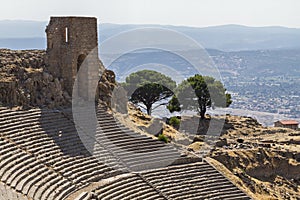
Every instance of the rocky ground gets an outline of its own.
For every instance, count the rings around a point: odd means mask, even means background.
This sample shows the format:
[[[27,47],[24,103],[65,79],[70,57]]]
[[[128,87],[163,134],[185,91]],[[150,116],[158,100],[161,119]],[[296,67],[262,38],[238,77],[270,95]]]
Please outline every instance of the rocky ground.
[[[296,131],[291,129],[268,127],[261,126],[256,120],[247,117],[227,116],[226,119],[227,128],[226,133],[220,137],[221,143],[211,152],[210,157],[222,164],[238,179],[234,181],[241,187],[246,189],[255,199],[300,199],[300,131]]]
[[[268,127],[264,127],[255,120],[249,117],[233,116],[219,116],[211,118],[223,118],[225,122],[221,135],[218,138],[215,146],[206,157],[209,161],[234,183],[254,199],[283,199],[281,200],[290,199],[300,200],[300,131],[296,131],[291,129]],[[149,132],[153,131],[157,133],[158,130],[169,138],[169,141],[184,152],[200,155],[203,148],[207,144],[203,133],[199,134],[199,130],[204,130],[200,128],[194,130],[198,130],[198,134],[192,134],[177,130],[161,121],[146,115],[131,105],[128,108],[130,119],[136,128],[144,130]],[[210,118],[208,115],[205,123],[209,124]]]
[[[39,107],[58,108],[72,105],[71,104],[71,96],[64,88],[64,81],[62,78],[53,76],[47,69],[44,62],[45,52],[44,50],[18,50],[0,49],[0,106],[15,107],[22,109],[30,107]],[[97,95],[99,99],[110,105],[112,93],[116,85],[114,72],[107,70],[105,70],[99,82]]]
[[[50,108],[55,108],[69,104],[71,99],[69,94],[62,90],[63,84],[63,80],[52,76],[46,69],[44,61],[45,51],[41,50],[21,50],[17,51],[5,49],[0,49],[0,103],[5,106],[15,107],[18,106],[23,108],[36,106],[41,107],[46,106]]]

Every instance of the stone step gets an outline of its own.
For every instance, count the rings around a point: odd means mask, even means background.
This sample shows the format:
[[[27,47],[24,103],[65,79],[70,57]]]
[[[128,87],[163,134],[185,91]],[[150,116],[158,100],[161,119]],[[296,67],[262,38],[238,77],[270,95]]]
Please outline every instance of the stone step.
[[[90,159],[95,162],[98,162],[93,158],[78,157],[80,156],[76,157],[63,157],[58,161],[57,161],[53,164],[53,168],[57,171],[63,171],[65,168],[76,165],[86,162],[91,162]]]
[[[44,200],[49,199],[54,199],[53,196],[49,198],[49,196],[53,193],[59,192],[55,190],[59,189],[58,188],[65,184],[69,186],[71,185],[71,182],[67,181],[67,179],[53,179],[43,185],[39,188],[38,189],[35,193],[34,199]]]
[[[130,174],[129,176],[121,178],[110,183],[95,190],[94,192],[97,197],[97,199],[110,199],[114,200],[121,199],[149,199],[153,200],[160,199],[166,199],[164,198],[158,194],[156,190],[148,185],[145,181],[138,176],[134,174]]]
[[[219,173],[214,170],[206,170],[194,172],[190,171],[187,168],[186,172],[181,172],[177,174],[176,173],[172,175],[165,171],[166,172],[161,172],[161,174],[157,174],[149,175],[145,176],[148,181],[155,183],[162,183],[165,181],[169,181],[173,182],[172,180],[174,177],[175,176],[177,177],[176,180],[180,180],[190,178],[197,178],[198,176],[199,180],[201,178],[204,180],[211,178],[224,178]]]
[[[51,182],[53,184],[57,184],[63,178],[61,177],[60,177],[55,174],[54,175],[53,177],[49,176],[44,178],[45,179],[40,179],[37,181],[29,188],[28,195],[30,197],[33,199],[38,199],[37,196],[38,198],[41,194],[42,193],[38,190],[43,190],[47,188],[49,187],[49,184],[47,183]],[[47,187],[46,186],[47,184]]]
[[[154,140],[152,138],[142,135],[136,133],[130,130],[126,130],[126,131],[119,129],[121,130],[112,131],[106,132],[108,131],[102,131],[102,132],[98,130],[95,135],[101,137],[101,136],[104,137],[110,138],[112,139],[116,137],[132,138],[143,139],[141,138],[146,138],[150,140]]]
[[[58,119],[64,119],[61,117],[58,118],[58,117],[54,115],[52,116],[47,116],[47,119],[44,118],[38,119],[24,120],[26,121],[19,120],[18,122],[14,123],[8,123],[4,126],[1,126],[0,130],[3,132],[15,132],[20,130],[21,129],[30,128],[34,125],[38,125],[41,127],[45,127],[47,124],[48,126],[52,125],[55,127],[56,124],[57,126]],[[53,120],[54,119],[56,120]]]
[[[125,189],[125,191],[127,187],[133,186],[137,187],[137,185],[143,183],[143,181],[137,177],[133,178],[135,179],[128,179],[132,181],[122,181],[122,184],[116,184],[108,190],[104,192],[102,191],[100,195],[99,194],[100,199],[109,199],[113,197],[113,196],[117,194],[121,191]]]
[[[211,189],[211,190],[206,192],[207,195],[203,194],[203,197],[210,199],[221,199],[219,198],[225,199],[227,197],[239,196],[242,197],[244,196],[245,198],[245,194],[243,193],[238,189],[234,186],[230,186],[232,187],[223,188],[221,187],[218,189],[214,189],[216,190]],[[237,192],[239,193],[236,193]]]
[[[114,125],[104,126],[99,126],[98,125],[97,130],[106,131],[104,132],[116,131],[123,130],[121,131],[126,131],[130,130],[130,129],[121,125],[118,125],[116,122]]]
[[[43,137],[42,132],[34,132],[34,134],[32,134],[32,136],[27,135],[26,133],[22,135],[25,137],[21,139],[22,142],[25,143],[30,146],[31,145],[37,142],[41,142],[46,140],[50,140],[47,138]],[[21,135],[9,135],[8,137],[13,140],[16,140],[15,143],[18,144],[20,143],[20,140],[16,139],[14,138],[19,137],[21,136]]]
[[[107,128],[116,127],[120,127],[124,126],[124,125],[117,121],[111,121],[111,120],[107,122],[104,121],[100,122],[98,121],[97,129],[98,128],[103,128],[103,129]]]
[[[99,122],[112,121],[117,121],[117,120],[114,116],[103,114],[101,114],[97,113],[96,116]]]
[[[27,183],[29,188],[30,184],[28,184],[29,180],[30,182],[34,177],[41,176],[45,177],[49,172],[47,168],[44,168],[44,166],[40,164],[36,164],[36,166],[39,168],[34,171],[29,170],[25,172],[23,172],[22,179],[20,179],[16,185],[16,190],[20,192],[23,191],[27,191],[28,187],[26,190],[25,185],[26,187]],[[26,194],[25,192],[24,194]]]
[[[164,143],[157,141],[157,142],[149,139],[147,138],[132,138],[134,137],[126,138],[121,137],[123,136],[114,137],[116,138],[102,137],[96,136],[96,141],[102,144],[107,145],[127,146],[132,146],[139,147],[144,145],[145,148],[152,146],[154,146],[157,148],[163,147],[166,146]]]
[[[135,198],[136,199],[141,199],[145,200],[143,199],[160,200],[164,200],[165,198],[161,196],[160,195],[157,191],[153,190],[153,188],[146,188],[146,189],[138,191],[134,194],[123,197],[124,200],[130,200]]]
[[[29,123],[34,123],[38,122],[38,123],[50,121],[54,119],[61,119],[62,117],[63,116],[58,116],[57,118],[57,114],[53,113],[45,115],[46,114],[42,115],[41,113],[34,114],[36,113],[30,113],[32,114],[23,115],[14,117],[16,118],[6,119],[0,121],[1,129],[8,128],[6,127],[12,126],[16,126],[21,124],[26,125],[31,124]]]
[[[159,188],[159,189],[169,196],[173,198],[176,196],[181,195],[179,196],[188,195],[193,193],[197,193],[197,194],[208,198],[208,197],[211,193],[212,195],[219,191],[224,191],[233,189],[236,190],[236,188],[231,185],[228,181],[216,183],[215,184],[213,180],[206,181],[208,180],[202,182],[202,179],[196,179],[195,183],[189,184],[184,184],[186,183],[174,185],[172,183],[172,190],[168,190],[170,189],[170,184],[169,186],[167,185],[163,187]]]
[[[19,117],[16,116],[16,117],[9,119],[5,118],[1,120],[0,118],[0,124],[1,130],[6,128],[10,126],[12,126],[19,125],[25,123],[23,124],[30,122],[36,122],[37,120],[40,116],[40,114],[30,114],[30,115]],[[0,117],[1,119],[1,115]]]
[[[34,190],[34,191],[40,186],[42,181],[44,180],[48,181],[52,179],[57,178],[56,174],[49,172],[51,171],[45,170],[42,174],[38,174],[38,176],[29,176],[27,177],[31,177],[26,180],[26,181],[22,188],[23,195],[24,194],[29,195],[30,188],[31,190],[32,192],[30,197],[33,198],[34,196],[34,192],[32,190]]]
[[[37,163],[33,162],[27,165],[22,166],[16,173],[16,175],[13,179],[11,185],[14,188],[16,188],[19,183],[23,180],[25,179],[28,174],[31,174],[41,169],[41,166],[36,164]]]
[[[111,200],[115,200],[124,199],[124,197],[128,197],[131,196],[136,198],[137,197],[136,194],[138,191],[142,191],[149,188],[149,185],[148,185],[144,182],[141,180],[142,181],[137,181],[132,184],[125,185],[127,186],[119,190],[112,193],[111,193],[104,198],[103,199]]]
[[[106,185],[98,188],[95,191],[96,195],[100,197],[104,196],[104,194],[108,193],[116,187],[120,187],[127,183],[128,182],[132,182],[138,178],[136,175],[132,174],[129,174],[131,175],[124,178],[121,178],[117,180],[113,181]]]
[[[16,163],[17,163],[16,160],[23,160],[29,157],[25,154],[15,149],[13,151],[9,152],[5,155],[1,156],[0,167],[0,173],[1,181],[6,181],[7,176],[4,176],[7,171]]]
[[[154,145],[147,145],[144,149],[140,146],[134,147],[133,145],[129,146],[121,146],[109,144],[106,144],[107,148],[114,152],[114,154],[118,156],[120,159],[124,155],[128,156],[130,154],[140,154],[150,152],[157,153],[160,148],[159,148]]]
[[[172,184],[180,184],[184,182],[186,184],[194,183],[199,181],[202,180],[201,182],[204,184],[209,183],[213,183],[218,177],[221,182],[227,181],[228,180],[224,180],[222,176],[219,175],[214,172],[210,171],[205,171],[202,173],[194,173],[187,176],[184,176],[184,174],[178,174],[178,176],[174,175],[169,177],[165,177],[158,175],[157,174],[157,178],[151,177],[146,179],[157,186],[158,187],[164,187],[165,185]],[[174,181],[174,176],[176,176],[176,178]],[[185,172],[188,173],[190,172]]]
[[[127,164],[131,166],[147,164],[156,163],[156,162],[169,163],[165,165],[162,165],[162,167],[165,167],[173,163],[174,160],[176,160],[177,156],[178,155],[173,153],[171,154],[164,155],[163,151],[161,156],[143,157],[129,160],[125,159],[123,159]]]
[[[98,172],[94,172],[97,173],[97,177],[95,174],[95,176],[91,176],[85,179],[85,182],[89,182],[87,183],[93,182],[97,182],[106,178],[112,177],[115,176],[126,173],[128,173],[128,170],[124,168],[123,169],[119,168],[113,168],[115,169],[110,168],[109,171],[103,172],[103,174],[99,174]]]
[[[50,199],[54,199],[58,197],[56,196],[60,196],[65,197],[66,194],[71,192],[71,190],[69,189],[75,190],[75,185],[74,187],[73,183],[66,179],[61,179],[60,181],[55,184],[51,183],[51,181],[48,183],[46,183],[50,186],[48,188],[46,187],[42,188],[40,196],[37,196],[37,199],[47,200]],[[66,190],[69,192],[65,193],[63,192]],[[59,194],[63,193],[65,194],[61,195]]]
[[[205,171],[210,171],[214,172],[216,170],[208,166],[205,165],[200,167],[198,166],[190,166],[179,168],[174,168],[166,167],[168,168],[159,169],[143,172],[143,176],[148,177],[149,175],[149,177],[153,176],[152,177],[162,174],[166,174],[165,178],[166,177],[169,177],[174,175],[178,176],[177,175],[185,174],[187,171],[189,174],[196,173],[202,173]],[[161,173],[164,172],[166,173]]]
[[[163,174],[160,172],[165,171],[170,174],[176,174],[180,172],[185,172],[197,170],[198,171],[204,171],[201,169],[210,169],[215,170],[214,168],[209,165],[205,162],[196,162],[198,163],[185,164],[181,165],[169,166],[165,168],[161,169],[152,170],[144,172],[143,171],[143,176],[152,175],[154,176],[158,174]]]
[[[112,171],[110,168],[101,168],[99,169],[96,168],[92,169],[86,169],[76,173],[71,176],[70,179],[74,181],[74,183],[78,184],[79,183],[88,183],[87,179],[88,180],[93,179],[97,179],[99,180],[103,178],[104,174],[108,173]]]
[[[162,160],[157,160],[149,162],[141,163],[143,162],[137,163],[127,163],[127,167],[128,165],[130,169],[132,171],[138,172],[136,171],[142,171],[152,169],[161,168],[165,167],[169,165],[173,162],[173,159],[166,159]]]
[[[23,133],[33,134],[35,133],[35,129],[38,129],[45,133],[47,133],[51,131],[56,132],[58,132],[59,128],[57,121],[54,121],[48,121],[48,122],[49,123],[41,125],[41,123],[39,122],[34,122],[26,124],[21,124],[14,126],[10,126],[5,129],[1,129],[0,131],[2,131],[4,135],[8,135],[12,136],[17,135],[21,136],[25,134]],[[62,125],[61,129],[66,128],[66,125],[64,125],[64,128]]]
[[[116,122],[116,119],[112,117],[106,116],[97,116],[98,124],[101,125],[107,123]]]
[[[21,111],[14,111],[8,110],[10,111],[5,110],[4,112],[0,112],[0,121],[10,120],[14,120],[20,118],[18,117],[27,118],[25,117],[34,115],[39,116],[41,115],[41,112],[38,108],[37,110]]]
[[[124,161],[129,162],[137,160],[145,159],[160,158],[166,158],[170,157],[176,159],[174,158],[178,158],[178,153],[176,151],[172,151],[172,149],[163,148],[159,150],[159,156],[157,155],[157,151],[149,152],[140,153],[136,154],[125,154],[120,156]]]
[[[135,149],[143,149],[147,148],[151,149],[156,148],[154,149],[159,149],[163,147],[164,147],[168,146],[162,142],[158,141],[154,141],[147,138],[140,138],[142,139],[134,138],[122,139],[122,137],[118,137],[120,138],[119,140],[117,139],[112,140],[104,138],[101,138],[96,136],[96,141],[108,147],[113,146]]]
[[[72,178],[72,176],[79,176],[78,172],[79,173],[80,173],[88,169],[89,170],[100,170],[108,167],[105,165],[101,165],[98,163],[95,162],[91,163],[85,163],[87,164],[82,163],[79,165],[80,164],[74,165],[72,166],[64,169],[60,171],[64,176],[68,176],[68,177]]]
[[[225,200],[251,200],[251,198],[249,197],[244,193],[240,191],[238,192],[232,193],[229,195],[222,195],[222,198]],[[218,199],[216,198],[211,198],[216,200]]]
[[[32,141],[30,141],[30,136],[22,135],[24,136],[22,136],[18,138],[10,137],[8,136],[10,140],[11,140],[17,145],[26,148],[25,143],[28,144],[27,148],[28,148],[32,145],[33,147],[37,146],[41,146],[36,143],[39,141],[40,139],[40,141],[45,143],[46,141],[44,140],[49,138],[34,138],[37,136],[33,135],[32,137]],[[34,142],[35,141],[37,142]]]
[[[36,143],[31,143],[27,145],[27,147],[28,151],[32,152],[36,154],[42,154],[44,152],[49,152],[50,150],[52,151],[54,150],[59,152],[61,150],[54,142],[54,141],[48,139],[50,138],[46,138],[42,141],[36,141]]]
[[[64,199],[72,193],[78,189],[78,187],[77,189],[74,185],[70,185],[72,186],[69,186],[66,188],[62,190],[60,191],[62,192],[56,193],[58,195],[55,195],[53,199],[56,200],[60,200]]]
[[[23,124],[13,125],[9,125],[9,126],[5,128],[3,127],[2,129],[2,126],[0,130],[3,134],[4,135],[12,135],[20,132],[20,131],[33,129],[31,128],[36,125],[37,126],[41,125],[37,122],[34,123]]]
[[[1,145],[0,150],[0,156],[1,154],[3,161],[7,156],[8,158],[11,154],[11,152],[15,150],[15,145],[12,144],[12,143],[6,142],[8,143],[3,143],[5,144]]]
[[[18,137],[22,136],[26,134],[29,136],[30,134],[34,135],[38,133],[44,133],[43,129],[38,125],[33,125],[30,127],[22,128],[22,130],[14,129],[13,129],[10,131],[3,132],[2,135],[5,136],[12,137],[10,138]]]
[[[24,156],[22,160],[18,161],[15,165],[8,170],[6,174],[8,174],[8,177],[6,181],[6,184],[11,185],[13,180],[14,180],[16,176],[20,175],[21,172],[25,170],[23,169],[26,168],[28,166],[33,166],[33,164],[35,160],[33,157],[26,157]]]
[[[48,163],[48,161],[55,157],[59,157],[63,155],[63,153],[60,153],[62,152],[55,149],[51,151],[50,149],[48,152],[47,152],[43,154],[34,153],[36,154],[34,154],[38,160],[39,159],[42,163],[48,164],[47,165],[51,163]]]

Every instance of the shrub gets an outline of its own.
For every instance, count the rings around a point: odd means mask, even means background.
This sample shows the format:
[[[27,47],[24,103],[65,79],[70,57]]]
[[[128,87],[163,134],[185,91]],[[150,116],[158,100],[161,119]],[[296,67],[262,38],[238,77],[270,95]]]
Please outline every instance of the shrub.
[[[172,126],[176,129],[178,130],[180,125],[180,120],[175,116],[173,117],[171,117],[168,122],[168,124]]]
[[[159,134],[158,136],[158,140],[162,141],[166,143],[170,142],[169,141],[168,137],[163,134]]]

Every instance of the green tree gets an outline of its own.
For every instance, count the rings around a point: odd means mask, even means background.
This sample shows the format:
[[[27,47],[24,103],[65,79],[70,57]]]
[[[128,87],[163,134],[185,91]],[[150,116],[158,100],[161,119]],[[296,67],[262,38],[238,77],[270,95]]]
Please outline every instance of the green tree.
[[[167,106],[167,109],[172,113],[176,111],[178,112],[181,111],[180,104],[180,103],[177,97],[175,96],[177,95],[173,95],[173,96],[169,102]]]
[[[131,74],[126,78],[126,82],[122,85],[128,93],[129,99],[133,103],[138,106],[144,107],[149,115],[151,115],[152,111],[159,106],[168,104],[163,101],[175,95],[173,91],[176,86],[176,82],[169,77],[165,76],[165,75],[155,71],[149,70],[143,70]],[[155,102],[161,102],[156,107],[152,107]]]
[[[226,94],[226,90],[221,82],[214,79],[214,78],[206,76],[202,76],[198,74],[185,80],[178,86],[176,90],[176,96],[172,97],[178,99],[171,99],[168,106],[167,106],[170,111],[178,111],[178,109],[197,110],[201,118],[204,120],[207,107],[228,107],[231,103],[231,94]]]

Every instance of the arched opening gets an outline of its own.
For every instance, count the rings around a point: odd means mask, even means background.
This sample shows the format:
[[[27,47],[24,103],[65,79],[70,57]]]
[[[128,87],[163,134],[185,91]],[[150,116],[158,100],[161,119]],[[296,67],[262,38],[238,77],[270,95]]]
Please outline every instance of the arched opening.
[[[77,73],[79,71],[80,67],[83,63],[86,57],[86,55],[82,54],[80,54],[77,59]]]
[[[85,65],[84,61],[86,57],[86,55],[82,54],[80,54],[77,59],[77,82],[78,86],[77,91],[78,89],[78,94],[80,97],[84,97],[86,95],[87,89],[87,78],[84,78],[87,76],[86,69],[84,66]],[[81,70],[79,69],[81,68]],[[80,73],[79,71],[80,70]]]

